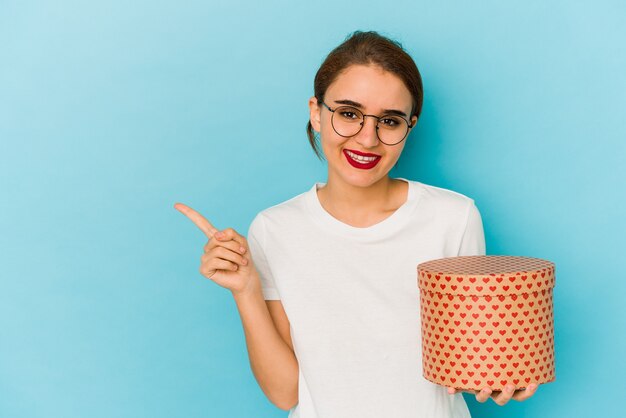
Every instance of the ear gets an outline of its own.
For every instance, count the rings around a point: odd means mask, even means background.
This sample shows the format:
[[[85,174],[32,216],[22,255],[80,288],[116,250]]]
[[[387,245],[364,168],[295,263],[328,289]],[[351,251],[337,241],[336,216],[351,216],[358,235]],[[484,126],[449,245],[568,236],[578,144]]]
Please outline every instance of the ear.
[[[320,121],[321,117],[321,109],[315,96],[314,96],[309,99],[308,105],[309,103],[310,115],[310,121],[313,128],[316,132],[321,132],[321,125]]]
[[[414,128],[416,124],[418,119],[417,116],[414,115],[411,119],[411,124],[412,128],[410,129],[413,129]]]

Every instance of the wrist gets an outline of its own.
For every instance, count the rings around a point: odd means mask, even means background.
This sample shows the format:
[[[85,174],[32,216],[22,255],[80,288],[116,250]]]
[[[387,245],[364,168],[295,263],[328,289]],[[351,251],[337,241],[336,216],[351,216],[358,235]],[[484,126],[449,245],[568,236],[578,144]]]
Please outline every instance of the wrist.
[[[236,301],[237,301],[259,297],[263,298],[262,292],[260,284],[260,280],[257,273],[253,272],[252,276],[245,287],[241,289],[235,290],[231,290],[231,292]]]

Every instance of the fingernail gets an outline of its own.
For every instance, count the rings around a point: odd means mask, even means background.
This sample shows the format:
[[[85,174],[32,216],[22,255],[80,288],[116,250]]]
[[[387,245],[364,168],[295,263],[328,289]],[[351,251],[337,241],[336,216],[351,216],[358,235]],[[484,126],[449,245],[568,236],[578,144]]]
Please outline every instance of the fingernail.
[[[214,236],[218,238],[224,237],[222,236],[224,235],[223,232],[219,231],[215,233]]]
[[[239,249],[242,254],[245,253],[246,249],[244,247],[240,247],[240,249]]]
[[[507,385],[506,387],[506,391],[508,392],[512,392],[514,389],[514,387]]]
[[[528,386],[527,389],[527,390],[532,391],[533,391],[538,387],[534,384],[532,384]]]

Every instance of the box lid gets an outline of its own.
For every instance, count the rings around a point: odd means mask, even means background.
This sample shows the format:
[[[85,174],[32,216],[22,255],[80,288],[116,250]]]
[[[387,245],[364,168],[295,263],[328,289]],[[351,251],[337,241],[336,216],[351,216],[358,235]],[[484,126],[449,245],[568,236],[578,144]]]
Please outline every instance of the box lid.
[[[555,286],[555,263],[542,259],[520,256],[492,255],[483,256],[466,256],[450,257],[427,261],[417,266],[419,287],[423,290],[442,294],[459,295],[491,296],[540,292],[544,293]]]

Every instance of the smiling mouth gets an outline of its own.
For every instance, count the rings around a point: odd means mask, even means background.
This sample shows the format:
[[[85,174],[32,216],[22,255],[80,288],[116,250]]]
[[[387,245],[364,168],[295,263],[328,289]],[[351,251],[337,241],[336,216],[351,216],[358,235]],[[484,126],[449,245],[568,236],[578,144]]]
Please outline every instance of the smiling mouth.
[[[378,155],[360,155],[348,150],[344,149],[343,152],[345,156],[348,163],[353,167],[358,169],[362,169],[366,170],[371,169],[377,165],[380,161],[382,157]]]
[[[345,150],[345,153],[349,156],[354,160],[361,163],[366,164],[377,160],[381,158],[380,156],[368,156],[360,155],[348,150]]]

